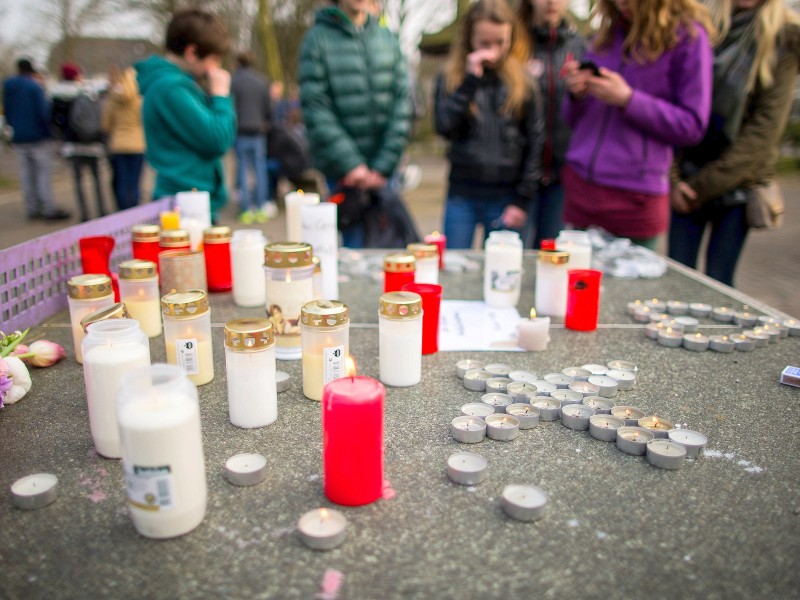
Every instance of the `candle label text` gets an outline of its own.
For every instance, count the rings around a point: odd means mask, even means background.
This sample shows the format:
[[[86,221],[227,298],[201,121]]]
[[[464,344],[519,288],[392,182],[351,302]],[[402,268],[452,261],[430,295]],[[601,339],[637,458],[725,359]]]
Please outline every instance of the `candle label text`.
[[[143,466],[125,464],[125,473],[126,490],[129,503],[144,510],[155,511],[171,509],[175,506],[174,489],[174,484],[170,466],[147,467]]]
[[[327,383],[345,376],[344,369],[344,346],[340,345],[333,347],[326,347],[323,349],[324,379],[323,383]]]
[[[198,356],[198,341],[195,337],[188,339],[176,339],[175,342],[177,365],[181,367],[188,375],[198,375],[200,372]]]

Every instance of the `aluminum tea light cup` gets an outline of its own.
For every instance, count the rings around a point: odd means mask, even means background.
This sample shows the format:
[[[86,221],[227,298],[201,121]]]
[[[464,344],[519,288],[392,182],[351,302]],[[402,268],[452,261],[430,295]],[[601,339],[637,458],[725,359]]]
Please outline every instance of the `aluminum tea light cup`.
[[[463,384],[466,389],[473,391],[486,391],[486,380],[493,378],[492,374],[482,369],[471,369],[466,371],[463,380]]]
[[[688,307],[689,315],[698,318],[706,318],[710,316],[713,308],[710,304],[704,303],[690,303]]]
[[[307,547],[317,550],[331,550],[342,544],[346,538],[348,525],[346,517],[338,510],[327,508],[319,508],[304,513],[297,522],[297,530],[301,540]]]
[[[659,468],[670,470],[677,470],[684,466],[687,454],[686,448],[682,444],[666,439],[655,439],[650,441],[646,445],[646,456],[647,460],[650,464]]]
[[[58,478],[56,475],[47,473],[38,473],[16,480],[11,486],[11,490],[13,502],[17,508],[25,510],[34,510],[45,507],[54,502],[58,496]]]
[[[766,334],[754,331],[755,330],[748,330],[743,332],[743,335],[749,339],[753,340],[756,348],[759,348],[767,346],[769,342],[769,336]]]
[[[616,370],[633,372],[634,373],[638,372],[638,366],[634,363],[630,361],[618,359],[607,362],[607,366],[610,371]]]
[[[588,381],[575,381],[569,385],[569,389],[579,393],[583,396],[594,396],[601,395],[599,386],[595,384]]]
[[[710,345],[710,341],[709,337],[697,332],[695,333],[685,334],[683,337],[683,342],[682,344],[685,349],[695,352],[702,352],[707,350]]]
[[[611,413],[614,416],[621,418],[625,421],[626,426],[634,426],[638,427],[638,420],[644,417],[645,415],[644,411],[636,407],[621,405],[623,406],[616,406],[612,408]]]
[[[589,418],[589,432],[592,437],[598,440],[603,441],[612,442],[616,441],[617,430],[625,426],[624,420],[614,416],[605,414],[595,414]]]
[[[589,430],[589,418],[595,414],[594,409],[589,406],[581,404],[572,404],[561,407],[561,419],[562,425],[570,429],[578,431]]]
[[[635,308],[633,315],[633,319],[637,322],[644,323],[650,323],[650,315],[655,312],[663,312],[661,311],[654,311],[651,307],[647,306]]]
[[[643,302],[640,299],[635,301],[629,302],[626,305],[626,311],[628,315],[633,316],[636,310],[636,309],[640,308],[644,306]]]
[[[596,414],[601,414],[610,415],[614,404],[611,400],[598,396],[587,396],[582,399],[582,403],[594,409]]]
[[[505,377],[494,376],[486,380],[486,392],[502,393],[505,394],[507,390],[507,386],[511,383],[513,383],[509,378]]]
[[[567,389],[570,383],[571,383],[575,380],[571,377],[563,373],[548,373],[543,376],[544,381],[553,385],[558,389]]]
[[[587,381],[592,374],[591,370],[581,367],[567,367],[562,369],[561,373],[566,376],[570,378],[574,381]]]
[[[675,323],[683,328],[684,334],[693,333],[697,331],[699,324],[699,320],[696,318],[688,316],[680,316],[675,318]]]
[[[616,445],[618,449],[627,454],[637,456],[642,456],[646,454],[646,447],[648,442],[655,439],[652,431],[638,427],[624,426],[617,429],[616,438]]]
[[[537,387],[533,384],[527,382],[513,381],[507,386],[506,393],[517,403],[529,403],[531,398],[535,397],[537,394]]]
[[[590,372],[592,376],[599,376],[606,375],[609,369],[607,366],[593,363],[588,363],[590,364],[585,364],[579,367]]]
[[[566,390],[560,389],[551,393],[551,397],[559,401],[561,407],[571,404],[580,404],[583,399],[583,394],[567,389]]]
[[[688,303],[681,301],[674,300],[666,301],[666,310],[669,314],[674,315],[685,315],[689,312],[689,307]]]
[[[613,378],[606,375],[594,375],[588,379],[588,383],[592,384],[598,387],[598,395],[602,397],[610,398],[616,395],[619,388],[618,382]]]
[[[735,350],[743,352],[750,352],[756,349],[756,341],[752,339],[744,334],[739,334],[732,337],[734,344]]]
[[[267,461],[266,457],[258,453],[239,453],[229,458],[225,464],[225,475],[227,480],[232,484],[238,486],[250,486],[258,484],[265,480],[267,476]]]
[[[533,372],[521,370],[516,370],[511,372],[506,376],[514,382],[533,383],[539,379],[538,375]]]
[[[735,344],[732,338],[726,335],[714,335],[709,337],[709,348],[713,351],[723,353],[730,353],[734,351]]]
[[[674,429],[668,433],[668,439],[681,444],[686,448],[686,458],[692,459],[701,457],[704,453],[707,442],[707,437],[696,431],[685,429]]]
[[[662,301],[656,298],[653,298],[648,300],[644,301],[644,306],[654,311],[659,312],[665,312],[667,309],[667,305],[665,301]]]
[[[539,423],[539,412],[537,408],[527,403],[515,403],[506,407],[506,414],[513,416],[519,420],[519,429],[530,429],[537,426]]]
[[[650,323],[657,323],[663,321],[668,320],[672,317],[667,313],[662,313],[650,312]]]
[[[619,370],[613,369],[608,372],[607,376],[615,380],[618,385],[618,389],[626,391],[635,388],[636,376],[634,371]]]
[[[659,345],[671,348],[676,348],[681,346],[683,341],[683,333],[676,330],[671,327],[668,327],[659,331],[657,339]]]
[[[510,365],[503,363],[490,363],[485,365],[484,365],[483,369],[487,371],[496,377],[505,377],[514,370]]]
[[[482,419],[491,414],[495,414],[494,406],[488,404],[482,403],[469,403],[462,406],[460,410],[461,410],[462,415],[467,416],[474,417]]]
[[[722,306],[724,307],[719,307],[713,308],[712,313],[712,320],[722,323],[728,323],[732,322],[734,312],[731,308]]]
[[[512,397],[508,394],[496,392],[488,392],[481,397],[481,402],[488,406],[492,407],[495,413],[504,413],[507,406],[513,403]]]
[[[555,421],[560,419],[560,402],[556,399],[549,396],[537,396],[531,400],[531,405],[539,411],[539,417],[541,421]]]
[[[468,370],[477,369],[482,369],[484,365],[483,362],[471,359],[466,359],[456,362],[456,376],[460,379],[464,378],[465,374]]]
[[[755,333],[767,334],[769,343],[776,343],[780,339],[781,335],[779,329],[775,326],[767,324],[764,324],[754,329]]]
[[[789,336],[800,336],[800,321],[793,319],[790,319],[783,321],[782,325],[787,328]]]
[[[454,439],[462,443],[477,443],[483,441],[486,435],[487,427],[484,419],[467,416],[460,416],[454,418],[451,422],[451,434]]]
[[[560,389],[556,385],[542,379],[543,380],[537,380],[531,383],[536,386],[537,390],[537,396],[548,396],[555,390]]]
[[[468,452],[458,452],[450,455],[447,462],[446,472],[449,479],[453,482],[459,485],[468,486],[476,485],[485,480],[487,473],[488,460],[479,454]]]
[[[486,434],[491,439],[499,441],[510,441],[514,439],[519,435],[520,427],[520,422],[516,417],[505,414],[495,414],[487,416],[485,420],[486,426]]]
[[[758,315],[757,315],[746,310],[743,311],[735,312],[734,311],[732,320],[734,324],[744,328],[754,327],[758,321]]]
[[[669,431],[674,430],[674,424],[671,422],[655,415],[651,415],[640,418],[638,421],[638,426],[649,430],[654,434],[655,438],[667,439]]]
[[[546,492],[539,487],[526,485],[508,485],[503,490],[501,497],[501,506],[506,515],[514,519],[525,522],[531,522],[540,519],[543,515],[547,505],[548,498]]]

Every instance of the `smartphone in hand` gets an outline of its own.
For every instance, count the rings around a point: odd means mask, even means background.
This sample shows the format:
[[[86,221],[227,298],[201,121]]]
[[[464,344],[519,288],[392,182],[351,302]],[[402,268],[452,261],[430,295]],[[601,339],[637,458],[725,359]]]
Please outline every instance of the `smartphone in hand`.
[[[600,76],[600,71],[598,66],[593,61],[589,60],[582,60],[577,68],[580,70],[590,70],[594,76]]]

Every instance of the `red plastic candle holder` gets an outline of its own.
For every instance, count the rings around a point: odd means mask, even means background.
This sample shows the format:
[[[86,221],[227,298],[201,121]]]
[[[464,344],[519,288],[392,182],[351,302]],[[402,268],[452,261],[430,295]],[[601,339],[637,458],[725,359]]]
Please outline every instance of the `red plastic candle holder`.
[[[424,236],[424,243],[433,244],[437,246],[439,255],[439,269],[443,270],[443,259],[445,251],[447,239],[445,235],[436,231],[432,233]]]
[[[205,255],[205,261],[208,291],[213,292],[223,292],[232,290],[232,277],[230,244],[232,232],[230,228],[225,226],[209,228],[203,232],[203,248]]]
[[[132,238],[132,258],[150,261],[158,265],[158,256],[160,252],[159,238],[160,230],[159,226],[150,224],[136,225],[131,228]]]
[[[388,254],[384,258],[384,293],[390,292],[401,291],[404,284],[414,283],[416,267],[416,260],[413,254],[406,252],[397,252]]]
[[[568,282],[567,305],[565,319],[565,327],[572,330],[583,331],[592,331],[597,328],[599,311],[599,297],[602,272],[595,270],[569,270],[568,275]]]
[[[402,287],[402,291],[407,291],[416,293],[420,295],[422,299],[423,319],[422,330],[423,328],[422,351],[423,355],[436,353],[438,350],[438,341],[440,309],[442,290],[442,286],[437,284],[414,283],[410,284],[406,284]]]

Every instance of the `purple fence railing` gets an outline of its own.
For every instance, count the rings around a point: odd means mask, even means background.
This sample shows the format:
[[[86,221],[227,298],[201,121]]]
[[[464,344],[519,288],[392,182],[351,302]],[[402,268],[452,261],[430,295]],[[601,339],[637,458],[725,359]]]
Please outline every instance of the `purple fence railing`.
[[[115,245],[111,258],[111,266],[114,271],[118,263],[131,257],[131,226],[142,223],[157,223],[159,213],[170,207],[173,198],[166,198],[58,231],[0,251],[0,330],[9,332],[37,325],[54,314],[67,308],[66,282],[73,276],[82,272],[78,242],[80,238],[101,235],[111,235],[115,240]]]

